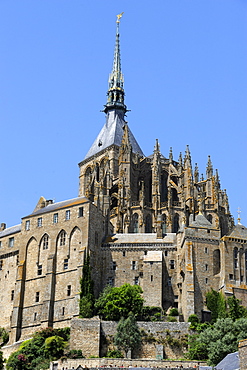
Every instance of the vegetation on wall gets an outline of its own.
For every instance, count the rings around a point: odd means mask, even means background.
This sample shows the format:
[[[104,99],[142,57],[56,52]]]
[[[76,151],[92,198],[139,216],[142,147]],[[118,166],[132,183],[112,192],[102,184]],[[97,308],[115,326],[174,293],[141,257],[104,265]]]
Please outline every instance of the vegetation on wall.
[[[0,353],[0,370],[3,370],[4,368],[4,363],[3,354],[1,350]]]
[[[93,281],[91,277],[91,274],[90,257],[88,253],[84,261],[83,270],[83,275],[80,282],[81,288],[80,296],[79,309],[79,316],[82,318],[88,318],[93,317],[94,313],[94,305],[95,301],[94,292],[94,288],[93,290],[94,285]]]
[[[214,291],[212,288],[211,291],[207,293],[206,298],[207,307],[211,312],[211,323],[200,323],[196,315],[191,315],[188,320],[191,324],[190,328],[196,332],[194,335],[190,336],[188,357],[193,360],[207,360],[209,365],[215,365],[223,359],[228,354],[238,350],[238,341],[247,338],[247,309],[241,305],[239,300],[234,296],[227,298],[220,292]]]
[[[137,350],[140,348],[142,340],[142,336],[135,319],[134,315],[131,312],[128,317],[125,319],[122,317],[118,324],[117,328],[117,332],[115,336],[114,341],[115,344],[119,350],[123,350],[125,353],[125,357],[127,357],[127,354],[129,350],[133,351],[134,349]]]
[[[27,370],[38,370],[42,368],[49,368],[50,360],[55,360],[59,358],[63,355],[67,345],[69,337],[70,328],[56,329],[48,328],[43,330],[42,330],[35,333],[32,339],[23,342],[20,347],[19,350],[12,353],[9,358],[6,365],[7,370],[14,370],[18,369]]]

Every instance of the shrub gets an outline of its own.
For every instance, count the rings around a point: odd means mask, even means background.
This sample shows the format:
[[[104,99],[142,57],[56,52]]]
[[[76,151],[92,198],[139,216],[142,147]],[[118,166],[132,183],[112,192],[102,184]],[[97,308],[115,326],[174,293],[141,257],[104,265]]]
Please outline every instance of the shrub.
[[[122,358],[124,357],[121,351],[119,350],[113,349],[115,350],[109,350],[106,355],[107,358]]]
[[[167,322],[177,322],[177,321],[176,317],[172,316],[167,316]]]
[[[178,316],[179,314],[178,309],[176,308],[171,308],[169,314],[169,316]]]

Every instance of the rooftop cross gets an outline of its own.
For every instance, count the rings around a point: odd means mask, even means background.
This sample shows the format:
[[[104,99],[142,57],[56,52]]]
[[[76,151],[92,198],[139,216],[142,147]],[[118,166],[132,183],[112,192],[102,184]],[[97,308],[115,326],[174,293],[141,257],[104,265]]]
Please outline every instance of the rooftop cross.
[[[241,219],[240,216],[241,210],[238,206],[237,213],[238,213],[238,217],[237,221],[238,219],[238,224],[242,225],[241,224],[241,221],[240,223]]]

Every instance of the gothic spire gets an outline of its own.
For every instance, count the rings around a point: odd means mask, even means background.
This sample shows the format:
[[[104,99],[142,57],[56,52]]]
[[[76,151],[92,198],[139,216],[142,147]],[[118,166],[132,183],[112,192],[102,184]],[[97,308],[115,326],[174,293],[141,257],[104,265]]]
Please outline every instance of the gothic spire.
[[[122,12],[121,14],[117,15],[116,28],[116,37],[114,54],[113,67],[109,77],[109,83],[107,95],[108,97],[107,102],[105,106],[104,112],[106,113],[110,110],[115,109],[122,110],[125,115],[127,108],[124,102],[124,80],[123,75],[121,69],[120,46],[120,39],[119,28],[120,20],[123,14]]]
[[[212,162],[210,156],[209,154],[208,159],[206,171],[207,178],[211,178],[213,175],[213,169]]]

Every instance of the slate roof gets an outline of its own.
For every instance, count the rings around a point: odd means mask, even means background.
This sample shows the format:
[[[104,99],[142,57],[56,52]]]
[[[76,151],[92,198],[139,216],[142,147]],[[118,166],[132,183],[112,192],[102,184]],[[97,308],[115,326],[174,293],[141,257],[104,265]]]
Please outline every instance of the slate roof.
[[[238,352],[234,352],[234,353],[229,354],[214,368],[217,370],[239,370],[240,368],[240,366]]]
[[[190,226],[197,227],[206,227],[204,228],[212,227],[212,225],[202,214],[198,214],[195,218],[195,220],[191,222],[190,220]]]
[[[123,118],[123,112],[116,110],[112,110],[108,112],[106,122],[86,155],[84,159],[86,159],[96,154],[110,146],[114,144],[120,146],[122,141],[123,133],[123,128],[126,123]],[[139,153],[142,157],[144,155],[140,147],[130,129],[128,127],[130,142],[132,146],[132,151],[135,153]]]
[[[39,209],[35,211],[29,215],[24,217],[24,218],[37,215],[46,213],[63,208],[66,208],[74,206],[80,204],[85,203],[90,201],[85,197],[78,197],[72,199],[59,202],[55,203],[49,204],[43,208]]]
[[[236,225],[235,225],[233,229],[229,235],[227,236],[241,239],[247,239],[247,228],[241,224],[240,223]]]
[[[8,235],[14,234],[21,231],[21,224],[17,225],[4,229],[6,230],[0,231],[0,238]]]

